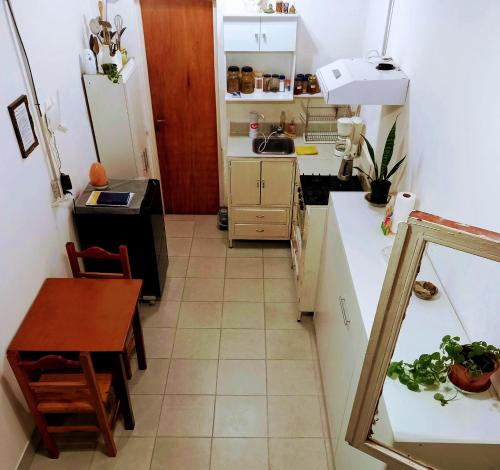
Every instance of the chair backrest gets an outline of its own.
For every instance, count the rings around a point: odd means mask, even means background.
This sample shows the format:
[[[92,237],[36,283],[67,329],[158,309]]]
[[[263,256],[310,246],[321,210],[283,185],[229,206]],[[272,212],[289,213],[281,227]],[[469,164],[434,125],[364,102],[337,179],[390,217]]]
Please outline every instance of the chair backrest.
[[[66,248],[73,276],[73,277],[78,278],[118,279],[132,279],[127,247],[124,245],[119,245],[119,253],[111,253],[99,247],[91,247],[78,253],[73,242],[66,242]],[[104,260],[119,261],[121,265],[121,272],[92,272],[82,271],[79,264],[79,258],[93,260]]]
[[[23,374],[23,379],[33,399],[36,404],[48,399],[52,402],[61,402],[61,410],[70,400],[85,400],[95,405],[98,395],[95,374],[89,353],[81,353],[79,360],[72,360],[56,355],[47,355],[33,361],[20,361],[19,366]]]

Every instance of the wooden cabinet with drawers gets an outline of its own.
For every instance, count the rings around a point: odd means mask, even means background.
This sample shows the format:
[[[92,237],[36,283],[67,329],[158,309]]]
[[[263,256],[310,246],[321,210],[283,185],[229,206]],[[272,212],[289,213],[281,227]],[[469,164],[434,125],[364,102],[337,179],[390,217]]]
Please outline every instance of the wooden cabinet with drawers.
[[[295,159],[281,157],[277,158],[267,157],[265,158],[235,158],[230,160],[229,223],[229,245],[232,246],[233,239],[267,239],[286,240],[290,239],[290,230],[295,170]]]

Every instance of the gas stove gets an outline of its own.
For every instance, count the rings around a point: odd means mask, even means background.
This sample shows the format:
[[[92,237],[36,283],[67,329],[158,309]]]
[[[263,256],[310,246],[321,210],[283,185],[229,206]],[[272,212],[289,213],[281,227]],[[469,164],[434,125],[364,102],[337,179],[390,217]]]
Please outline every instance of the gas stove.
[[[337,176],[331,175],[300,175],[300,187],[299,191],[303,204],[308,205],[328,205],[329,192],[334,191],[363,191],[360,180],[358,176],[354,176],[348,181],[342,181]]]

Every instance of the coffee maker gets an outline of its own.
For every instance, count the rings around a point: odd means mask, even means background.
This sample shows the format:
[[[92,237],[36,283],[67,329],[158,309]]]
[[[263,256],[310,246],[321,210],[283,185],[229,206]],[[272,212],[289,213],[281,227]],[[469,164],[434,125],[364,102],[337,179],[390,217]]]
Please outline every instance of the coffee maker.
[[[352,178],[353,160],[359,156],[360,146],[360,142],[364,125],[363,120],[359,117],[347,118],[349,117],[345,117],[337,119],[337,128],[338,140],[335,145],[334,154],[342,159],[338,175],[339,180],[344,181],[348,181]]]

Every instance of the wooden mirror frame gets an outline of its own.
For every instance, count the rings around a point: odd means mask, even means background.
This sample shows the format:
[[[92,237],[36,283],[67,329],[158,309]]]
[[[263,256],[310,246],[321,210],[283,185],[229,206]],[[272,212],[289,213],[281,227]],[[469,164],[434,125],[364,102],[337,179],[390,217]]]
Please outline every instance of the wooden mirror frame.
[[[388,368],[392,359],[401,328],[412,293],[412,288],[417,276],[427,243],[432,243],[495,261],[500,262],[500,234],[479,228],[458,223],[419,211],[413,211],[407,222],[399,225],[397,234],[392,250],[365,357],[346,435],[346,441],[354,447],[398,469],[428,470],[434,468],[373,438],[373,428]]]

